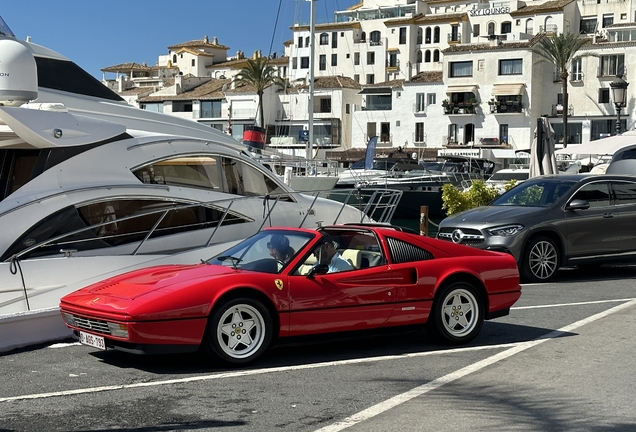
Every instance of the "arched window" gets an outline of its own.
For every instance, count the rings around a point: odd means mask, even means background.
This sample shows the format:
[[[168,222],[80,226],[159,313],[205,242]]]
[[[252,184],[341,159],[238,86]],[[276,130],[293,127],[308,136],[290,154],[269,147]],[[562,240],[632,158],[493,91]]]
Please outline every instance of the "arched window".
[[[418,28],[417,39],[417,44],[422,44],[423,37],[422,32],[422,28]]]
[[[366,33],[364,32],[362,32],[360,37],[360,41],[365,42],[366,40]]]
[[[381,35],[380,31],[372,31],[370,34],[370,44],[373,45],[379,45],[380,43]]]
[[[173,54],[173,61],[172,59],[173,64],[176,64],[177,62],[177,58],[176,54]]]
[[[429,63],[431,60],[431,52],[430,50],[426,50],[425,53],[425,57],[424,61],[427,63]]]
[[[490,35],[494,35],[495,33],[495,23],[493,22],[489,22],[487,28],[487,34]]]
[[[534,34],[534,27],[533,20],[534,19],[530,18],[526,20],[525,31],[525,33],[530,34]]]
[[[435,49],[433,53],[433,61],[435,62],[439,62],[440,60],[440,51],[437,49]]]
[[[434,33],[433,40],[434,43],[439,43],[440,41],[440,27],[438,26],[437,25],[434,29]]]
[[[556,31],[556,25],[554,25],[553,20],[554,19],[550,16],[547,16],[545,20],[545,31],[548,32],[552,32]]]
[[[420,50],[417,51],[416,63],[420,64],[421,62],[422,64],[422,51]]]
[[[325,32],[320,34],[320,45],[328,45],[329,43],[329,37],[328,33]]]
[[[429,27],[427,27],[425,33],[425,42],[426,44],[430,44],[431,42],[431,28]]]

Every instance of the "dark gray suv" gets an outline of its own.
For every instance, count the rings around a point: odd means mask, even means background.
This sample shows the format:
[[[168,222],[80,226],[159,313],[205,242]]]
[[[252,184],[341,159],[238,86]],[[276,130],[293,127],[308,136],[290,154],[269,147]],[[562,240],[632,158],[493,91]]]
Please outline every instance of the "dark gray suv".
[[[491,205],[479,207],[448,217],[441,222],[437,238],[484,249],[508,252],[516,258],[522,279],[526,281],[547,281],[554,277],[560,267],[588,264],[611,263],[636,260],[636,176],[603,174],[599,175],[579,174],[542,176],[529,179],[500,196]]]

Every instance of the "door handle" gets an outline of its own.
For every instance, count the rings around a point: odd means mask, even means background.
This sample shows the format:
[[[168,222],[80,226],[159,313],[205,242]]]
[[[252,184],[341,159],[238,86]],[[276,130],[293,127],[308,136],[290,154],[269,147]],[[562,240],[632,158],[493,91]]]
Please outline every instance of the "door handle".
[[[604,213],[603,216],[605,218],[613,218],[614,214],[613,216],[613,213]]]

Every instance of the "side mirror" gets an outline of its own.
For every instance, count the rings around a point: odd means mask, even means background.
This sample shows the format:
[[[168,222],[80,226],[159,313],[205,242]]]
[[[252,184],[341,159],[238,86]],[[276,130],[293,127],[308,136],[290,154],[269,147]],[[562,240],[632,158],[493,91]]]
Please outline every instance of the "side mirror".
[[[317,274],[324,274],[328,273],[329,269],[329,268],[328,264],[316,264],[307,274],[307,278],[312,278]]]
[[[590,206],[589,202],[585,200],[579,199],[575,199],[566,205],[566,210],[584,210],[589,208]]]

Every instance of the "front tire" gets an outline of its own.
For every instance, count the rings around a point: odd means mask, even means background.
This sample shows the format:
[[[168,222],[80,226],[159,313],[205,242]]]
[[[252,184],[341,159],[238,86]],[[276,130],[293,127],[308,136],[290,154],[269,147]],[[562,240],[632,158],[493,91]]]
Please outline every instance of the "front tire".
[[[484,320],[484,303],[476,288],[466,282],[457,282],[442,289],[436,297],[426,327],[427,333],[438,342],[447,344],[451,343],[458,344],[466,343],[473,339],[479,332]]]
[[[550,238],[546,236],[540,236],[531,240],[526,248],[522,259],[521,268],[522,277],[529,282],[548,282],[554,278],[559,268],[559,251],[555,242]]]
[[[272,320],[269,310],[258,300],[247,297],[227,299],[215,307],[208,321],[202,347],[205,353],[217,362],[232,365],[243,365],[254,361],[264,353],[268,348],[272,339],[273,327]]]

